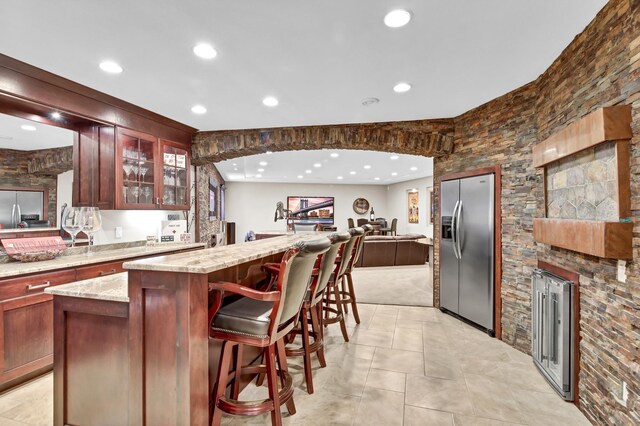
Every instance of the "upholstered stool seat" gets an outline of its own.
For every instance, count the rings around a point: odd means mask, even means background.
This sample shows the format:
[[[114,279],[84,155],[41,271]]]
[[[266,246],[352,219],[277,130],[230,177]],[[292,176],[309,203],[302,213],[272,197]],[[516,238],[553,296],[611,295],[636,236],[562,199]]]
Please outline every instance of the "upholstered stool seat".
[[[262,338],[267,337],[270,323],[270,316],[273,307],[273,303],[247,298],[243,298],[239,300],[221,308],[213,319],[211,328],[218,331],[225,331],[230,333]]]

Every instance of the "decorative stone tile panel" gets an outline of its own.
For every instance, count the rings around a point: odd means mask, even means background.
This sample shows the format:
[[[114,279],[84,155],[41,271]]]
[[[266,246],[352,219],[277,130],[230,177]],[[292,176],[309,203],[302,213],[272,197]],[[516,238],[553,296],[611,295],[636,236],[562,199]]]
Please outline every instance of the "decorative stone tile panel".
[[[553,218],[615,221],[619,221],[617,198],[615,147],[615,143],[609,142],[583,151],[550,164],[547,167],[546,189],[547,193],[547,218]]]

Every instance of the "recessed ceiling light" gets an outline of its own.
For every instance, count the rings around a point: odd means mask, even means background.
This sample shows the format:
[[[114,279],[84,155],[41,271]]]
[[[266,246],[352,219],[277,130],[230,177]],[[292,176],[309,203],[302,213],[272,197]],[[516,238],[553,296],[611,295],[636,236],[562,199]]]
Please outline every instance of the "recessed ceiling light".
[[[233,166],[237,166],[237,163],[233,163]]]
[[[397,93],[404,93],[409,91],[412,87],[413,86],[409,83],[404,82],[400,82],[393,87],[393,90]]]
[[[399,174],[396,172],[392,172],[391,174],[392,176],[396,176]]]
[[[201,58],[206,59],[214,59],[217,55],[217,51],[210,45],[205,43],[201,43],[193,47],[194,54]]]
[[[404,26],[410,22],[412,15],[408,10],[401,9],[397,9],[389,12],[385,15],[384,20],[385,25],[392,28],[398,28]]]
[[[118,74],[123,72],[123,68],[118,64],[116,62],[110,61],[104,61],[99,64],[100,68],[107,73]]]
[[[371,165],[364,165],[363,168],[369,170],[367,169],[371,169]]]
[[[320,163],[315,163],[314,162],[313,167],[318,168],[322,167],[322,164]]]
[[[375,177],[374,179],[375,181],[379,181],[381,179],[379,177]]]
[[[390,158],[391,160],[395,160],[399,159],[399,156],[394,154],[395,155],[391,155]]]
[[[339,180],[342,180],[343,178],[343,176],[337,176],[338,181]]]
[[[259,167],[258,172],[264,172],[265,169],[261,168],[260,169]]]
[[[301,175],[298,175],[297,178],[299,179],[301,179],[305,176]]]
[[[330,157],[334,158],[338,158],[339,156],[339,154],[334,152],[335,153],[331,153],[330,156]]]
[[[270,151],[266,151],[267,156],[268,155],[270,155],[274,152]]]
[[[269,164],[265,161],[260,161],[259,164],[261,166],[266,166]]]
[[[53,112],[52,114],[51,112],[51,118],[57,120],[58,120],[62,117],[61,113],[57,112]]]
[[[260,174],[256,174],[255,176],[256,178],[260,178],[263,176]]]
[[[27,131],[35,131],[37,130],[35,126],[29,125],[21,125],[21,129]]]
[[[413,166],[415,167],[411,167],[410,170],[413,171],[417,171],[417,167]]]
[[[349,171],[350,175],[355,175],[356,173],[356,171],[350,171],[350,173]]]
[[[238,171],[238,168],[236,167],[235,166],[233,170],[235,171]]]
[[[263,99],[262,103],[266,106],[270,107],[274,107],[278,105],[279,103],[278,99],[274,97],[270,96],[268,96]]]
[[[307,169],[306,171],[305,169],[305,173],[309,174],[313,172],[312,171],[311,169]]]
[[[206,113],[207,111],[207,110],[204,106],[200,105],[194,105],[191,109],[191,110],[193,113],[201,115]]]
[[[368,97],[370,98],[363,98],[361,102],[363,106],[367,106],[379,103],[380,100],[378,98],[372,97]]]

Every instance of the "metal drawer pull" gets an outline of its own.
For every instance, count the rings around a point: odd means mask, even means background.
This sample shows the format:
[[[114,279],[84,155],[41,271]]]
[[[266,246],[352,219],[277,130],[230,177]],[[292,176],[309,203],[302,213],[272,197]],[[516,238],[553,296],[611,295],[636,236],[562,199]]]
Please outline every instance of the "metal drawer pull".
[[[105,276],[115,274],[117,272],[115,268],[108,271],[100,271],[99,276]]]
[[[29,291],[44,288],[50,286],[50,281],[45,282],[45,283],[37,285],[33,285],[31,284],[27,285],[27,290]]]

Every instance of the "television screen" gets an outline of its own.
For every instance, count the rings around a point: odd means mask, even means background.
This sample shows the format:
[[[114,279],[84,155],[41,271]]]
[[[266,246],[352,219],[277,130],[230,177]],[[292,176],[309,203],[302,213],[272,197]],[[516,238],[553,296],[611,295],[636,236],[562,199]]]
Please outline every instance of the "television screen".
[[[320,197],[298,196],[289,196],[287,199],[287,208],[290,212],[289,217],[296,223],[307,223],[334,224],[334,197]]]

